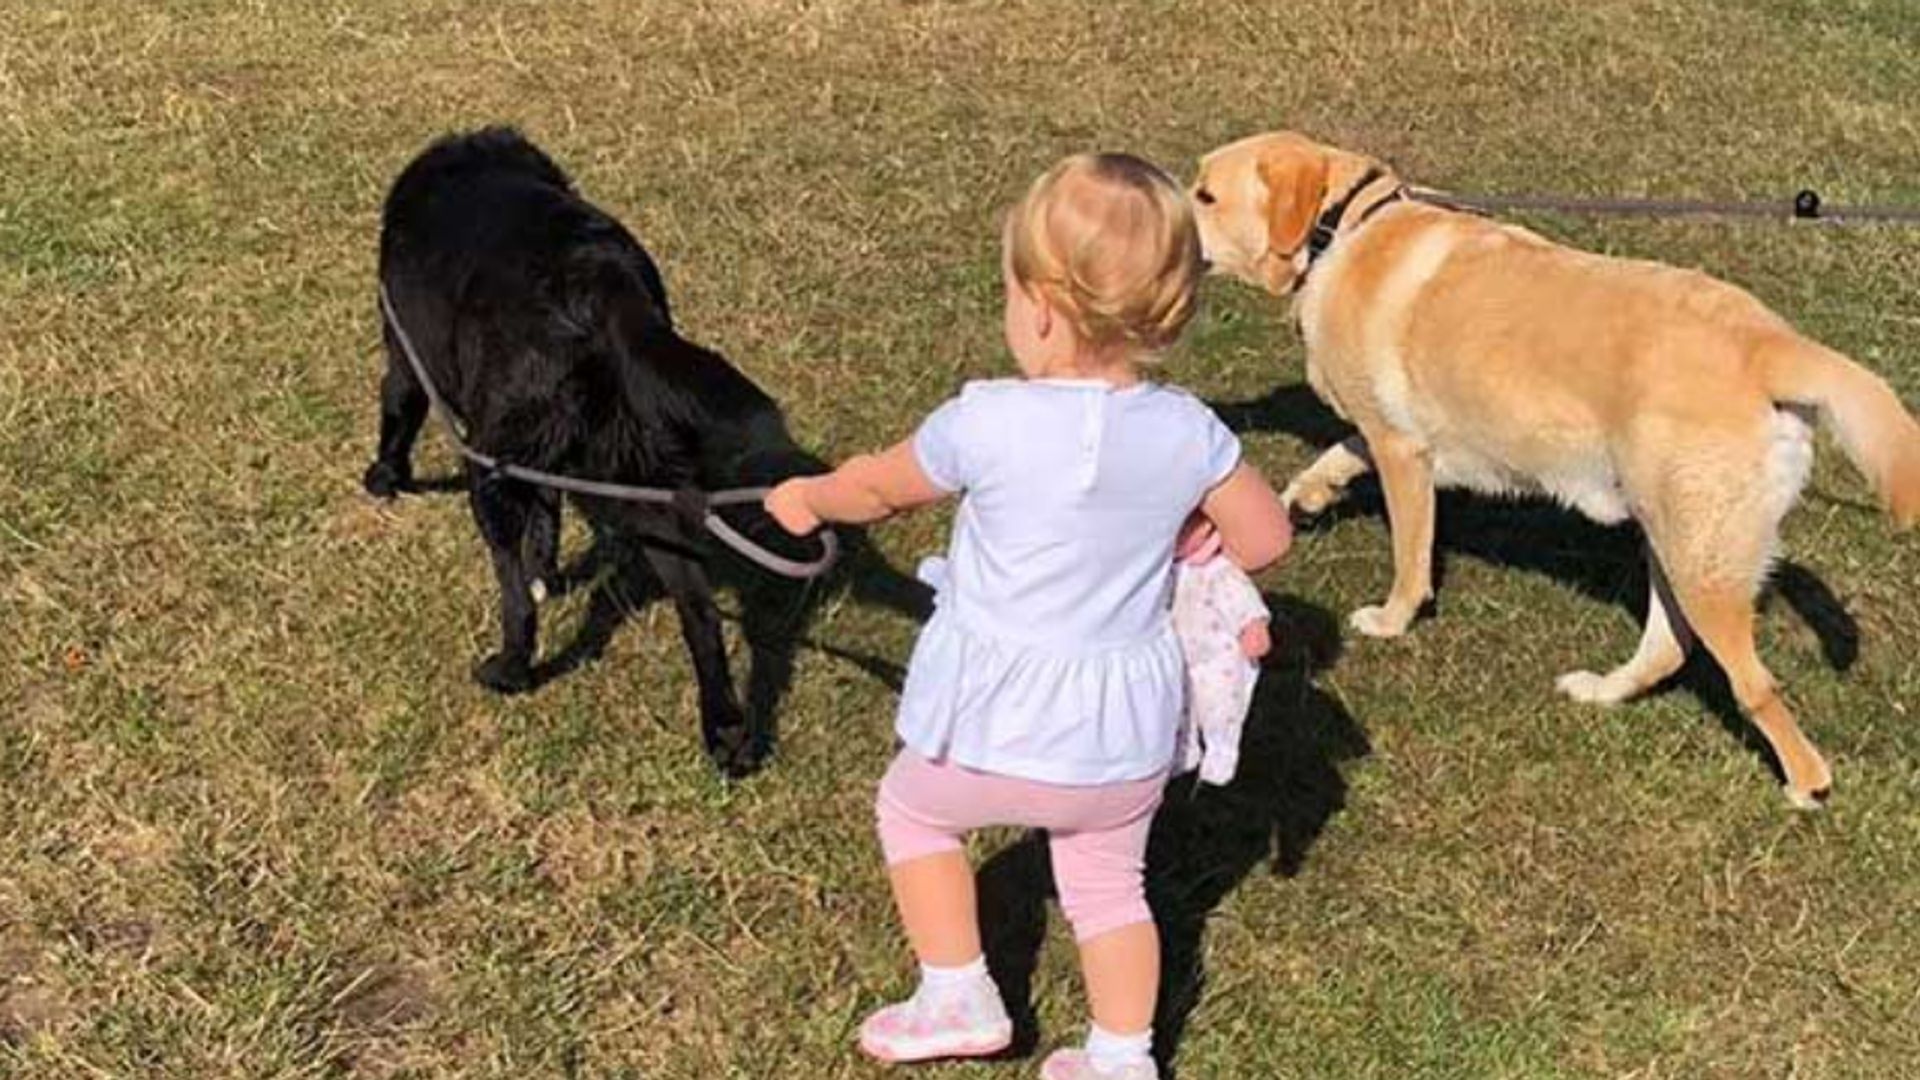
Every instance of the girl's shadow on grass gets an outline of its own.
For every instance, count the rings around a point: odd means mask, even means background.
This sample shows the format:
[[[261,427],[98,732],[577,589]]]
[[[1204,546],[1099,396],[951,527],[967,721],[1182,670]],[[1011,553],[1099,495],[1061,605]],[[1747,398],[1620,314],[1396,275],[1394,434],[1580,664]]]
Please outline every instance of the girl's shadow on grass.
[[[1234,781],[1225,787],[1202,786],[1193,775],[1174,778],[1154,822],[1147,855],[1146,893],[1162,938],[1162,975],[1154,1041],[1163,1076],[1170,1077],[1187,1018],[1199,1000],[1205,978],[1202,943],[1207,918],[1257,867],[1267,863],[1283,878],[1300,873],[1313,843],[1345,805],[1347,787],[1340,765],[1371,753],[1366,735],[1338,701],[1312,684],[1313,675],[1331,665],[1341,650],[1338,622],[1321,607],[1269,594],[1275,647],[1265,664],[1242,738],[1242,754]],[[1055,893],[1045,833],[1036,830],[988,859],[977,872],[980,923],[989,965],[1015,1023],[1014,1056],[1030,1056],[1041,1042],[1030,987],[1047,926],[1046,900]]]
[[[1649,584],[1646,546],[1637,525],[1603,526],[1544,499],[1501,499],[1448,490],[1439,496],[1434,561],[1435,606],[1446,601],[1444,583],[1451,557],[1460,553],[1495,565],[1542,574],[1593,599],[1622,606],[1644,623]],[[1783,599],[1815,636],[1828,667],[1846,672],[1858,658],[1860,629],[1840,600],[1815,572],[1788,559],[1777,563],[1758,601],[1762,608]],[[1281,432],[1320,448],[1330,446],[1354,433],[1303,384],[1293,384],[1248,401],[1210,404],[1235,432]],[[1779,776],[1778,764],[1766,742],[1741,711],[1722,672],[1704,647],[1690,648],[1686,665],[1654,692],[1684,689],[1696,695],[1727,731],[1739,739]],[[1357,516],[1385,522],[1384,502],[1376,478],[1368,475],[1354,484],[1347,499],[1300,526],[1307,539]],[[1633,648],[1628,644],[1614,656],[1583,657],[1582,665],[1601,672],[1628,658]],[[1555,672],[1540,672],[1540,696],[1546,701]],[[1392,570],[1384,564],[1379,571],[1383,590]]]

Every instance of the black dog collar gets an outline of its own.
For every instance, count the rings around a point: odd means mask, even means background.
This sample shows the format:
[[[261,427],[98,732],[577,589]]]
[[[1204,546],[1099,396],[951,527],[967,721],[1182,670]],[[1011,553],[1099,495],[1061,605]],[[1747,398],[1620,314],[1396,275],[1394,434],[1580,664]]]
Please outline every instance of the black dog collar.
[[[1372,167],[1334,203],[1321,213],[1310,232],[1307,247],[1307,268],[1311,267],[1333,243],[1342,219],[1353,200],[1362,192],[1386,174],[1378,166]],[[1402,194],[1397,192],[1368,210],[1368,217],[1381,206],[1397,200]]]

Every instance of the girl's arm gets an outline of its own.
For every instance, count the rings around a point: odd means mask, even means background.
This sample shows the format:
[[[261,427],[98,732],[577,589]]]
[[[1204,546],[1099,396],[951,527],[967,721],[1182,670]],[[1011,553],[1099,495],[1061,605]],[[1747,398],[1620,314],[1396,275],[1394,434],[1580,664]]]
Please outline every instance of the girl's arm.
[[[780,484],[763,500],[767,510],[788,532],[803,536],[819,528],[823,523],[864,524],[887,518],[898,512],[931,504],[953,494],[935,485],[920,465],[910,439],[880,453],[855,456],[827,475],[794,478]]]
[[[1209,492],[1201,504],[1201,512],[1217,529],[1227,556],[1250,575],[1278,561],[1291,546],[1292,529],[1287,509],[1257,470],[1243,462]]]

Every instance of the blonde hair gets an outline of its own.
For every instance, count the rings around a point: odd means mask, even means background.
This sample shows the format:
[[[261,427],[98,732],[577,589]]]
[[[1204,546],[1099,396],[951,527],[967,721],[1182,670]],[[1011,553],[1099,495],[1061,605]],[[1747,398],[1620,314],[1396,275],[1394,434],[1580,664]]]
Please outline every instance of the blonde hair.
[[[1177,339],[1194,312],[1202,261],[1193,211],[1176,183],[1163,170],[1131,154],[1080,154],[1063,160],[1037,179],[1007,218],[1004,241],[1014,281],[1068,318],[1083,341],[1096,348],[1125,343],[1136,348],[1145,363]]]

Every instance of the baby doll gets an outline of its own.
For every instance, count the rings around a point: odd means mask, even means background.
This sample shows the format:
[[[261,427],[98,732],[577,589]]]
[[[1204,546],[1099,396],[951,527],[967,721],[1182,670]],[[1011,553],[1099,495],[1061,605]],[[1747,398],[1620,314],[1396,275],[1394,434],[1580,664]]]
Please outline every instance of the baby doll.
[[[1186,664],[1186,714],[1182,737],[1181,772],[1199,768],[1202,781],[1221,786],[1231,781],[1238,763],[1241,728],[1249,711],[1259,670],[1255,661],[1270,649],[1269,614],[1264,599],[1249,577],[1220,551],[1220,540],[1215,534],[1182,560],[1177,568],[1172,620]]]

